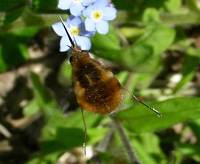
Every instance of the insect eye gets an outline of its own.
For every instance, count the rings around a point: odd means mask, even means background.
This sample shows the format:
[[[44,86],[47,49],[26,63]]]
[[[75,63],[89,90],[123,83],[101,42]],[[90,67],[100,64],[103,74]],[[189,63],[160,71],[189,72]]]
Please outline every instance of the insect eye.
[[[73,57],[71,55],[69,59],[70,63],[74,62],[73,61]]]

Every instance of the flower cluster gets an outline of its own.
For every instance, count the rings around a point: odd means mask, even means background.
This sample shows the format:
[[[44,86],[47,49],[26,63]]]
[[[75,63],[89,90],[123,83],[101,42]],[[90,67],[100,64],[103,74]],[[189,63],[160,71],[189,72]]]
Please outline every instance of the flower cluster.
[[[68,18],[64,23],[71,37],[78,46],[83,50],[89,50],[91,47],[90,37],[95,36],[93,35],[97,32],[101,34],[107,34],[109,30],[109,26],[108,21],[115,19],[116,15],[116,10],[110,2],[109,0],[59,0],[58,7],[59,8],[63,10],[69,10],[71,14]],[[66,32],[61,22],[56,23],[52,25],[53,30],[57,33],[57,35],[61,36],[60,47],[60,51],[67,51],[71,45],[71,44],[68,37]]]

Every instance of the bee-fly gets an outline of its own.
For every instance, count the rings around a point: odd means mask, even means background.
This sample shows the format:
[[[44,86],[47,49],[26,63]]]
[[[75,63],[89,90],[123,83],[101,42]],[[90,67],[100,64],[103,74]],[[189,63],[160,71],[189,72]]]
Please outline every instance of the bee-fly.
[[[102,114],[108,114],[116,110],[122,102],[122,92],[123,88],[116,77],[113,74],[113,73],[100,63],[90,57],[89,52],[83,51],[79,48],[75,41],[72,40],[66,27],[61,17],[60,18],[62,23],[65,30],[70,41],[72,46],[71,48],[72,54],[70,58],[70,62],[72,66],[73,86],[77,101],[81,108],[88,111],[97,113]],[[156,113],[159,117],[160,113],[137,98],[136,96],[132,95],[132,98],[138,102],[144,105],[149,109]],[[83,116],[84,125],[85,125],[85,121]],[[86,133],[86,125],[85,127],[85,135]]]

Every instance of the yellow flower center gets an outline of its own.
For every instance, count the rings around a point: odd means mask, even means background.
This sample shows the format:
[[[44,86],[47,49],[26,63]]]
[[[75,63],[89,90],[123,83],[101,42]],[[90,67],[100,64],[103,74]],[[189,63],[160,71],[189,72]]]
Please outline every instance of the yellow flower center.
[[[92,12],[92,18],[94,21],[98,21],[102,19],[103,15],[103,13],[101,11],[97,10],[96,10]]]
[[[70,28],[70,34],[73,36],[78,36],[80,32],[79,28],[75,26],[71,27]]]

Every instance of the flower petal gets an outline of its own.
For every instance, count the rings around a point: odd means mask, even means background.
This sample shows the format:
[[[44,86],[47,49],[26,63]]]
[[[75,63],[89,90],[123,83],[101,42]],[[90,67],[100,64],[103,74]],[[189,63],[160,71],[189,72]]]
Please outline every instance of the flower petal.
[[[106,7],[102,9],[103,11],[103,20],[112,20],[116,18],[116,16],[117,10],[113,7]]]
[[[74,3],[74,5],[73,3],[70,7],[70,13],[75,16],[80,16],[81,15],[81,11],[85,8],[82,6],[83,5],[79,3],[79,4]]]
[[[96,31],[87,31],[85,27],[85,25],[83,22],[80,27],[80,35],[83,36],[91,37],[95,35]]]
[[[66,34],[66,32],[61,22],[56,22],[58,23],[54,23],[52,26],[53,29],[57,35],[61,36],[65,36]]]
[[[96,7],[101,9],[101,8],[109,5],[109,1],[107,0],[97,0],[94,5],[95,7],[96,5]]]
[[[88,31],[95,31],[95,22],[91,19],[90,18],[86,18],[85,23],[85,29]]]
[[[91,14],[94,9],[94,6],[92,5],[88,7],[84,10],[83,11],[83,16],[87,17],[91,17]]]
[[[58,4],[58,8],[63,9],[61,10],[65,10],[69,9],[71,4],[72,0],[59,0]]]
[[[79,44],[77,45],[81,47],[81,50],[89,50],[91,47],[91,42],[89,38],[87,37],[81,36],[77,36],[76,38],[75,36],[76,43]]]
[[[68,26],[81,26],[79,25],[83,22],[82,21],[81,17],[70,16],[67,20],[67,21]]]
[[[97,0],[82,0],[82,4],[85,6],[88,6]]]
[[[102,20],[96,23],[96,25],[97,32],[99,32],[101,34],[107,34],[109,30],[109,26],[107,22],[108,21],[104,21]]]
[[[70,49],[69,47],[71,47],[71,44],[68,37],[66,36],[65,36],[61,38],[60,43],[60,51],[63,52],[64,52]]]

